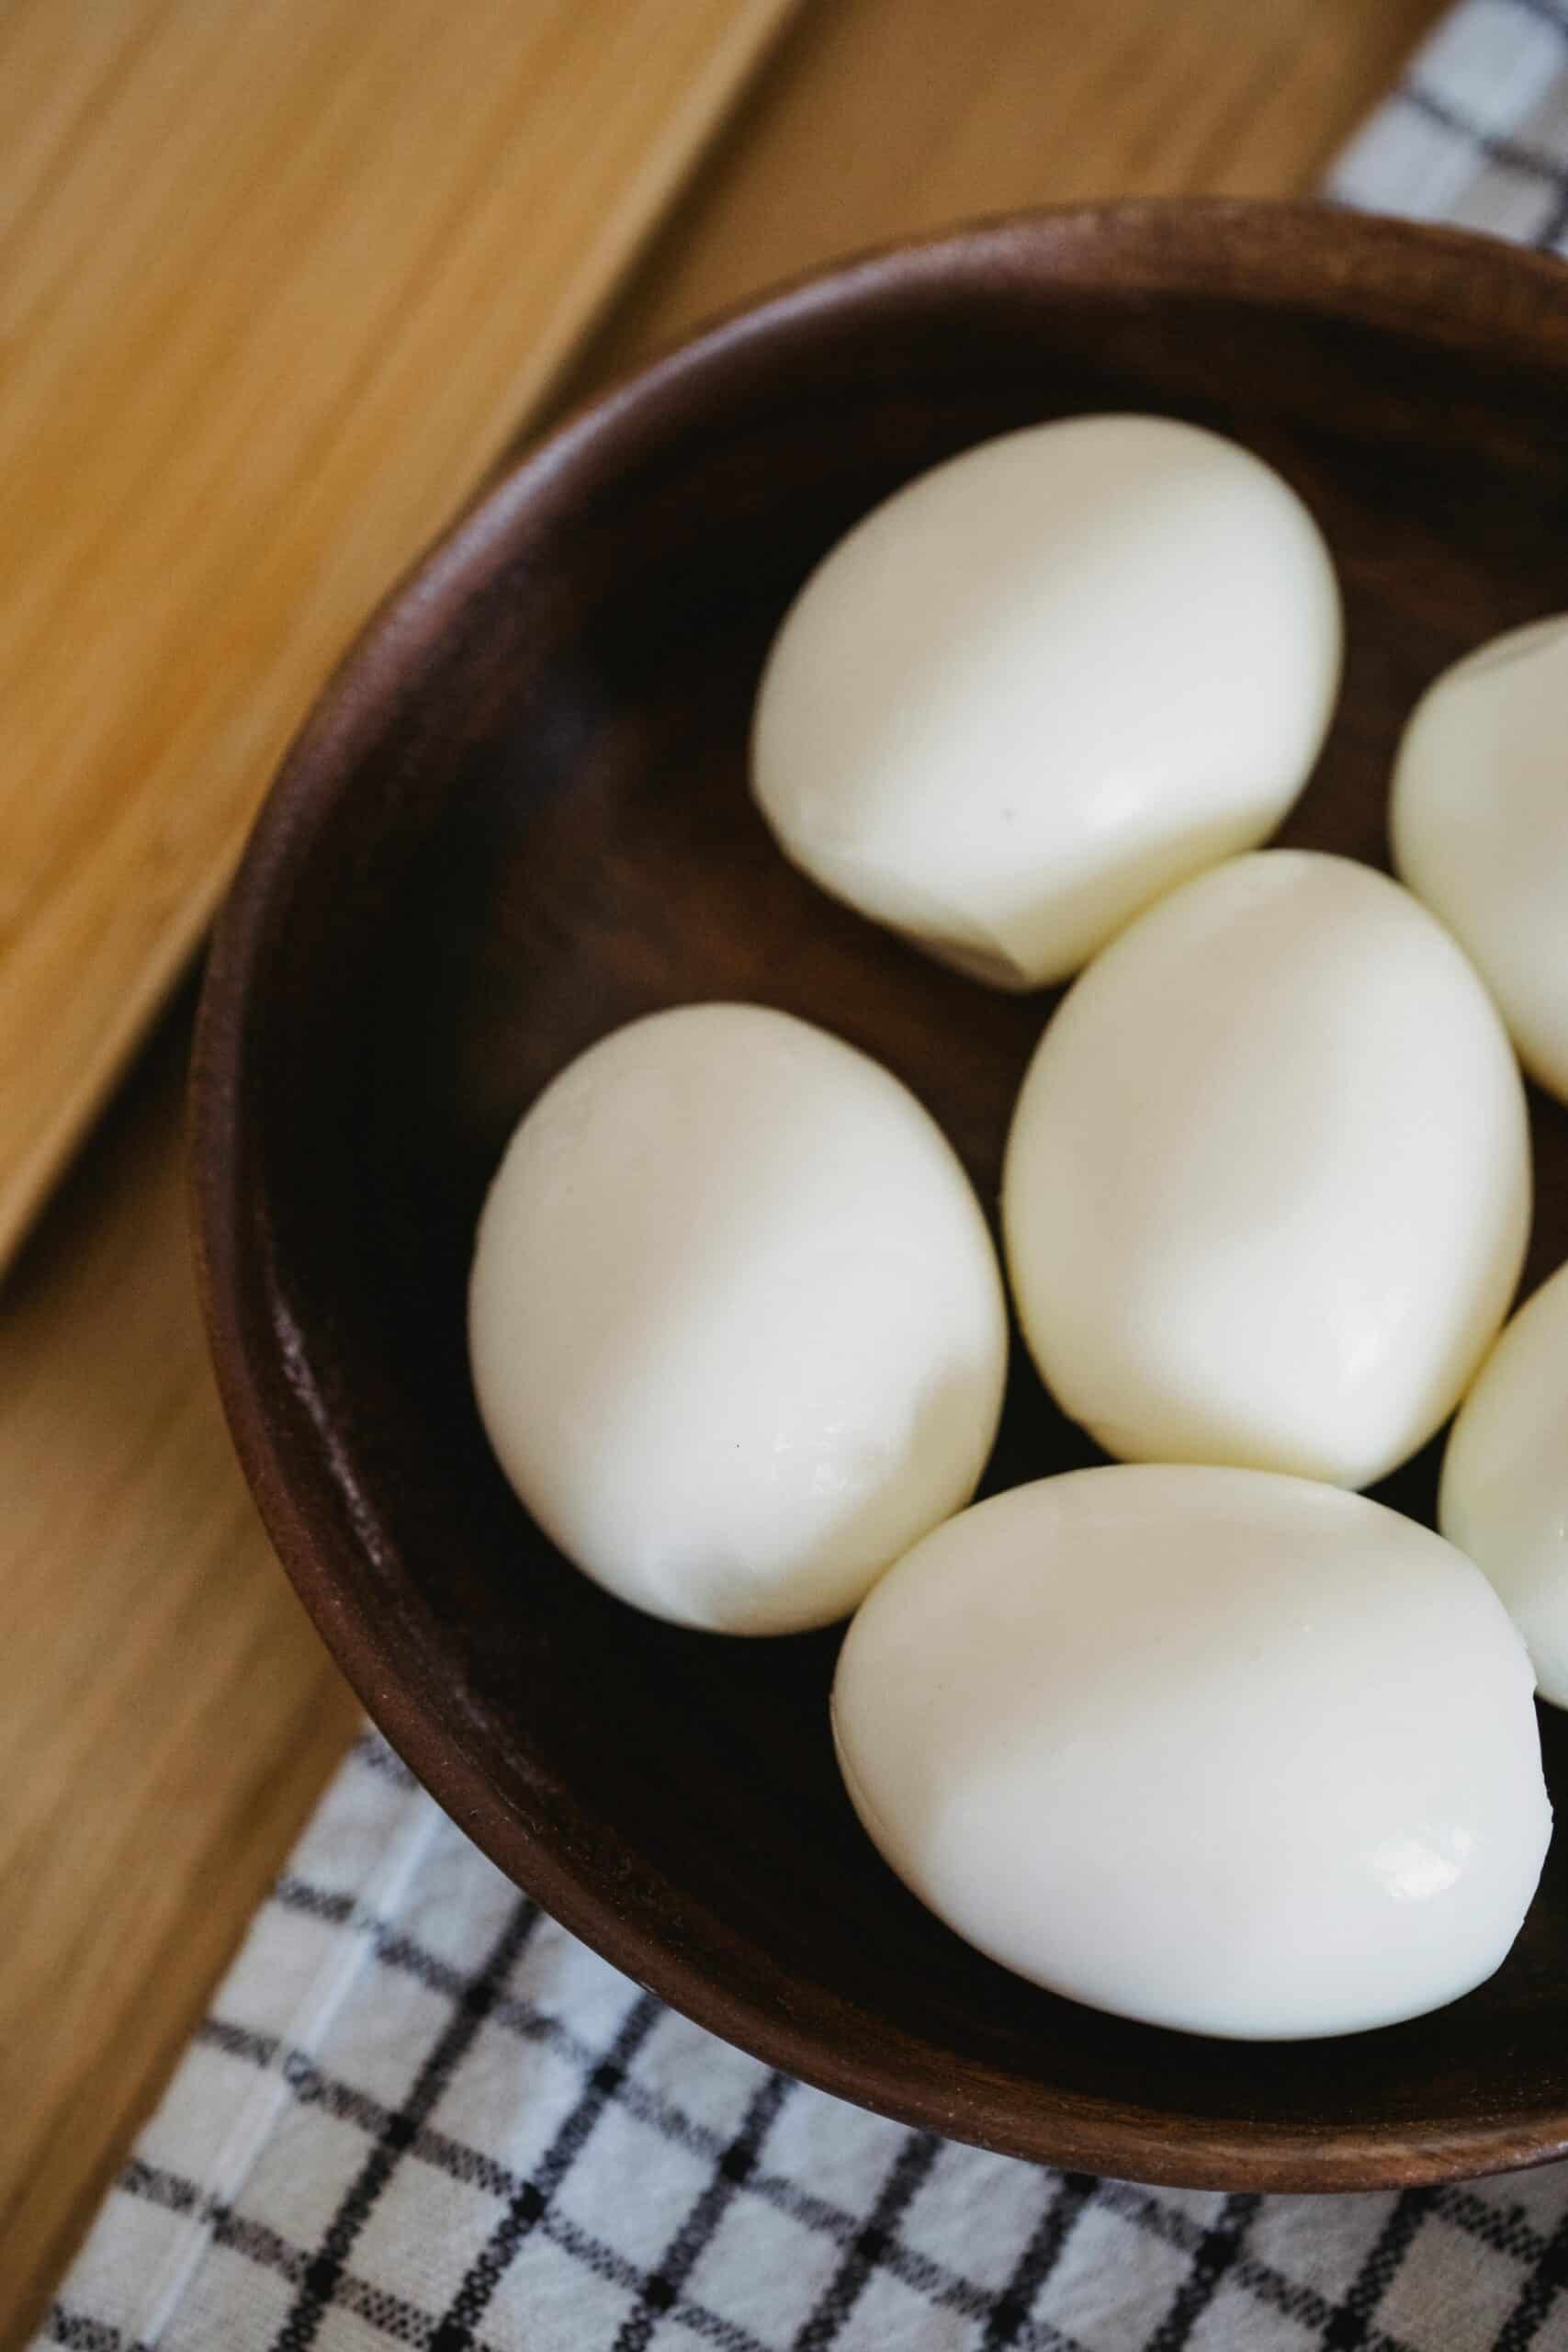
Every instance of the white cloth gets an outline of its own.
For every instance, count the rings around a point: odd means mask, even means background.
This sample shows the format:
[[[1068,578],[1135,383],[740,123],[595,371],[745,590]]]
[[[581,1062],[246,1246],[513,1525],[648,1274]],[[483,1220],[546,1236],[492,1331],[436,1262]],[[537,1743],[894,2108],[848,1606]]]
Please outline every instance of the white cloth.
[[[1325,193],[1347,205],[1493,232],[1519,243],[1568,252],[1568,0],[1462,0],[1413,59],[1398,87],[1351,141],[1330,174]]]
[[[1562,2167],[1475,2187],[1327,2199],[1158,2191],[1052,2172],[908,2131],[794,2084],[662,2007],[541,1914],[480,1857],[372,1734],[341,1771],[252,1933],[64,2286],[40,2341],[89,2352],[380,2352],[399,2345],[457,2352],[666,2352],[704,2344],[734,2352],[1308,2352],[1364,2346],[1381,2352],[1518,2352],[1568,2343],[1568,2177]]]
[[[536,1911],[469,1845],[375,1736],[366,1736],[325,1798],[61,2290],[39,2342],[102,2352],[640,2352],[708,2344],[727,2352],[1529,2352],[1568,2347],[1568,2167],[1433,2191],[1320,2199],[1156,2191],[1047,2171],[908,2131],[789,2082],[661,2007]],[[1568,0],[1465,0],[1344,156],[1327,191],[1339,201],[1465,222],[1539,243],[1568,244]]]

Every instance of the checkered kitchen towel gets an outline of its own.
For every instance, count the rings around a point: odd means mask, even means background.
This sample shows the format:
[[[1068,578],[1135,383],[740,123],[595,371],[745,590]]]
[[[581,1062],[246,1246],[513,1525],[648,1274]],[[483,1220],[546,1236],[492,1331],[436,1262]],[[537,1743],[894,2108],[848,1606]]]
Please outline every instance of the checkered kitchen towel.
[[[1159,2191],[1048,2171],[906,2130],[795,2084],[690,2024],[592,1955],[485,1862],[374,1735],[366,1735],[317,1813],[64,2286],[41,2340],[87,2352],[645,2352],[712,2346],[724,2352],[1314,2352],[1314,2347],[1450,2352],[1568,2346],[1568,2167],[1469,2188],[1326,2199]]]
[[[902,2129],[790,2082],[662,2007],[540,1914],[474,1850],[373,1735],[344,1767],[271,1898],[61,2291],[39,2341],[95,2352],[639,2352],[707,2344],[726,2352],[1473,2352],[1568,2346],[1568,2166],[1470,2188],[1326,2199],[1186,2194],[1053,2173]],[[1342,160],[1328,191],[1341,201],[1493,229],[1523,241],[1568,246],[1568,0],[1465,0]]]

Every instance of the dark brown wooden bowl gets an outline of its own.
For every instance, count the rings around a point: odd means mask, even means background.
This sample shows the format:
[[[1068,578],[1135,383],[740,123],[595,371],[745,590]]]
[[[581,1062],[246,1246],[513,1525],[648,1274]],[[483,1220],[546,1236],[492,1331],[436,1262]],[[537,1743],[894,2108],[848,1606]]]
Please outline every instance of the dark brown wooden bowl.
[[[1492,1984],[1433,2018],[1337,2042],[1256,2047],[1192,2040],[1104,2018],[1035,1991],[978,1956],[921,1909],[874,1855],[838,1784],[824,1712],[837,1634],[751,1643],[678,1632],[618,1605],[562,1561],[515,1503],[485,1448],[465,1371],[464,1280],[480,1194],[517,1115],[567,1058],[628,1016],[694,998],[747,998],[808,1016],[878,1056],[931,1105],[992,1204],[1009,1106],[1051,1000],[1002,997],[940,968],[817,892],[775,853],[745,789],[748,716],[762,652],[794,590],[842,529],[908,476],[988,434],[1065,413],[1136,408],[1199,419],[1252,446],[1299,487],[1328,532],[1348,602],[1348,676],[1322,765],[1282,837],[1382,862],[1388,768],[1401,722],[1431,675],[1479,639],[1568,603],[1568,270],[1488,242],[1298,207],[1142,203],[1015,219],[847,264],[728,318],[581,411],[508,474],[391,599],[333,681],[270,797],[218,932],[203,999],[195,1087],[195,1192],[210,1340],[240,1453],[285,1565],[365,1703],[424,1781],[501,1867],[602,1953],[722,2036],[849,2099],[1005,2152],[1160,2182],[1312,2189],[1425,2182],[1540,2161],[1568,2149],[1568,1855],[1560,1842],[1517,1951]],[[989,1487],[1094,1459],[1020,1360]],[[1568,1115],[1536,1101],[1540,1204],[1530,1283],[1568,1254]],[[1428,1516],[1434,1450],[1385,1489]],[[1549,1773],[1568,1792],[1568,1723],[1547,1710]]]

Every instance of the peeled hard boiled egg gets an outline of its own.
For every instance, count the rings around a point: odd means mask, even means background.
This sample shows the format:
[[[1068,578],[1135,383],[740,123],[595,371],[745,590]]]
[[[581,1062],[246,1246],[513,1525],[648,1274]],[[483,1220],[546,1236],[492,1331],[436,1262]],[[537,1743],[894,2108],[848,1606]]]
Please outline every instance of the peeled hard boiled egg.
[[[1540,1288],[1505,1328],[1460,1410],[1444,1457],[1438,1516],[1445,1535],[1475,1561],[1495,1586],[1528,1644],[1542,1697],[1568,1707],[1568,1270],[1566,1265]]]
[[[1111,1453],[1126,1459],[1230,1463],[1360,1486],[1379,1478],[1428,1438],[1456,1403],[1504,1317],[1523,1261],[1531,1193],[1525,1102],[1517,1069],[1492,1001],[1453,940],[1409,893],[1371,868],[1325,854],[1272,851],[1240,859],[1187,883],[1133,923],[1077,981],[1047,1027],[1021,1091],[1006,1153],[1002,1220],[1016,1299],[1032,1353],[1058,1402]]]
[[[1394,862],[1406,883],[1440,915],[1470,954],[1496,997],[1527,1071],[1568,1102],[1568,615],[1506,634],[1447,671],[1425,695],[1406,729],[1397,760],[1390,809]]]
[[[563,1553],[615,1594],[674,1623],[735,1633],[779,1633],[820,1624],[849,1611],[882,1568],[971,1495],[994,1437],[1005,1374],[1006,1317],[998,1271],[980,1209],[957,1158],[915,1097],[870,1057],[797,1019],[750,1005],[705,1004],[659,1013],[617,1031],[584,1053],[548,1086],[516,1128],[483,1208],[471,1276],[468,1338],[475,1392],[491,1442],[519,1496]]]
[[[870,513],[822,560],[788,612],[769,655],[755,716],[752,781],[761,808],[786,854],[829,891],[958,968],[1009,989],[1029,989],[1074,972],[1139,909],[1183,877],[1269,835],[1305,781],[1325,730],[1338,680],[1342,624],[1335,572],[1317,526],[1293,491],[1258,457],[1213,432],[1160,416],[1091,415],[1036,425],[987,441],[922,474]]]
[[[1243,1470],[1164,1465],[1097,1469],[1043,1480],[977,1504],[927,1537],[875,1587],[854,1620],[840,1654],[833,1698],[834,1736],[848,1792],[864,1826],[893,1869],[932,1910],[986,1954],[1053,1991],[1155,2025],[1245,2040],[1320,2036],[1374,2028],[1439,2007],[1486,1979],[1508,1952],[1537,1883],[1551,1829],[1527,1655],[1495,1595],[1470,1562],[1432,1532],[1363,1498],[1304,1481]]]

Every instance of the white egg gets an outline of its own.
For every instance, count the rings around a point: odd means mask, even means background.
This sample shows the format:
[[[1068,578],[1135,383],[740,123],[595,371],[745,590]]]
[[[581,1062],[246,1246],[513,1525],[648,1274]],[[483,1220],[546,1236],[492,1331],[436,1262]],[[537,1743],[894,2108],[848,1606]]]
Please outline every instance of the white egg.
[[[954,1153],[917,1100],[874,1060],[800,1020],[753,1006],[710,1003],[637,1020],[592,1046],[547,1087],[514,1133],[482,1211],[470,1286],[469,1353],[479,1408],[498,1458],[522,1499],[561,1550],[611,1590],[659,1617],[735,1634],[786,1632],[829,1622],[852,1608],[883,1567],[970,1497],[993,1442],[1005,1374],[1006,1313],[995,1253],[978,1204]]]
[[[926,1538],[876,1586],[854,1620],[840,1654],[833,1699],[834,1735],[848,1792],[873,1841],[915,1894],[980,1951],[1036,1983],[1104,2010],[1167,2027],[1243,2040],[1312,2037],[1365,2030],[1425,2012],[1461,1995],[1494,1973],[1514,1941],[1538,1881],[1551,1826],[1526,1650],[1484,1577],[1438,1536],[1376,1503],[1329,1487],[1245,1470],[1162,1465],[1099,1469],[1043,1480],[976,1505]]]
[[[1476,1562],[1495,1588],[1529,1645],[1541,1695],[1557,1706],[1568,1706],[1568,1270],[1565,1265],[1538,1290],[1505,1328],[1460,1410],[1444,1455],[1438,1516],[1444,1533]]]
[[[867,515],[821,562],[785,616],[766,665],[755,717],[752,782],[759,804],[786,854],[829,891],[962,970],[1007,988],[1028,989],[1075,971],[1142,906],[1196,870],[1261,841],[1277,826],[1315,761],[1337,687],[1342,625],[1334,571],[1317,526],[1294,492],[1262,460],[1215,433],[1159,416],[1096,415],[1050,423],[988,440],[919,477]]]
[[[1568,615],[1511,631],[1445,672],[1418,704],[1401,744],[1393,787],[1391,827],[1395,863],[1405,882],[1440,915],[1469,952],[1501,1006],[1527,1071],[1568,1102]]]
[[[1417,1449],[1453,1408],[1504,1317],[1520,1271],[1531,1202],[1523,1084],[1492,1000],[1449,934],[1407,891],[1369,867],[1317,853],[1269,851],[1233,862],[1184,885],[1135,922],[1077,981],[1047,1027],[1021,1090],[1008,1146],[1003,1185],[1004,1233],[1018,1308],[1035,1363],[1065,1409],[1123,1459],[1230,1463],[1365,1486]]]

